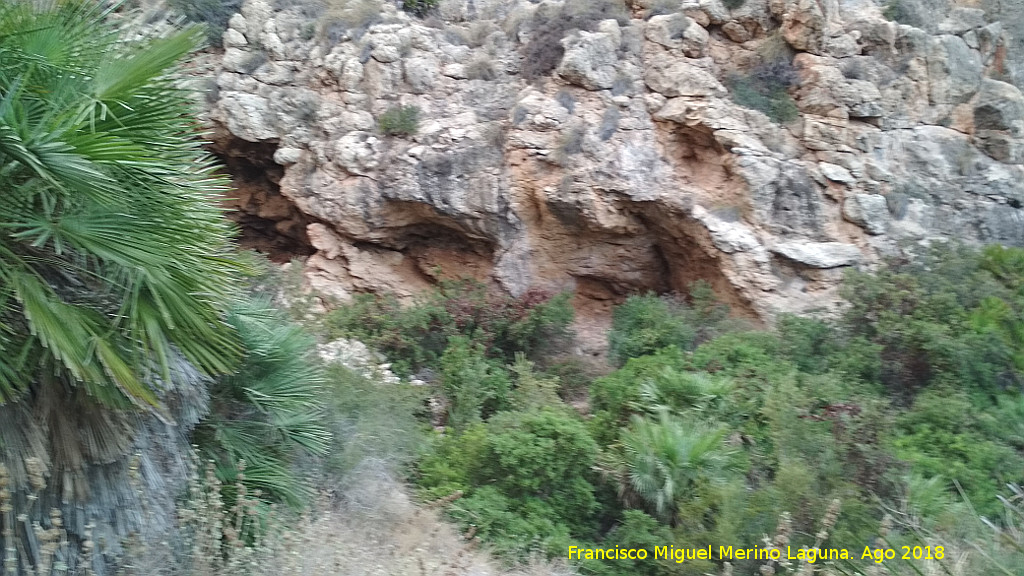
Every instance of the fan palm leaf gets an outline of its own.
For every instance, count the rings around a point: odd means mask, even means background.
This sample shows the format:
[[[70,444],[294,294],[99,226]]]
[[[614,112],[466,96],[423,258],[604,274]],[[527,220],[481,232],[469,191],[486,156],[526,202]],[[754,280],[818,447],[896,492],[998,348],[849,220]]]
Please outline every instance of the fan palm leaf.
[[[221,481],[230,486],[237,476],[236,462],[245,461],[245,484],[252,489],[258,489],[270,499],[298,506],[310,495],[310,488],[291,471],[291,464],[298,451],[318,455],[326,453],[331,438],[322,421],[321,389],[324,379],[312,339],[298,327],[289,323],[262,298],[237,303],[227,316],[229,323],[236,327],[245,351],[240,368],[232,374],[219,378],[211,388],[212,414],[196,431],[197,443],[207,456],[216,461]]]
[[[0,9],[0,396],[0,404],[22,397],[43,367],[113,407],[158,405],[151,382],[170,377],[169,364],[178,351],[208,375],[230,372],[241,354],[238,339],[224,319],[225,303],[233,298],[238,264],[231,258],[230,229],[213,200],[227,185],[200,146],[200,131],[191,119],[191,102],[174,84],[174,64],[200,43],[201,32],[190,30],[140,43],[124,42],[106,21],[101,2],[7,2]]]
[[[624,430],[621,437],[620,492],[627,500],[637,499],[661,517],[671,517],[676,507],[676,503],[701,476],[713,478],[729,462],[729,454],[723,444],[724,431],[699,424],[687,422],[672,414],[666,409],[660,409],[654,417],[633,416],[629,427]]]

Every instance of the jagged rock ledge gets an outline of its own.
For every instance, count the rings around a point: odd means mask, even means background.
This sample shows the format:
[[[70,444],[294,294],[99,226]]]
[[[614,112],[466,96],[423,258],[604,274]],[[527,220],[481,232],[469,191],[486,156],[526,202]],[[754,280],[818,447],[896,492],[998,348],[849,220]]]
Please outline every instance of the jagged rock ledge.
[[[217,128],[213,148],[224,157],[263,167],[274,186],[241,177],[239,212],[301,245],[311,286],[345,299],[352,291],[389,290],[408,295],[432,285],[440,274],[473,276],[517,295],[531,286],[577,290],[582,304],[608,302],[636,290],[683,290],[691,280],[706,279],[739,311],[768,320],[777,312],[830,306],[843,266],[869,266],[900,243],[946,238],[1024,245],[1021,208],[1024,197],[1024,97],[1016,86],[1000,81],[1013,35],[978,9],[959,8],[928,31],[884,20],[877,5],[864,0],[821,3],[804,0],[750,0],[732,12],[716,0],[682,0],[676,10],[643,20],[648,3],[636,0],[632,15],[595,21],[589,30],[568,32],[552,50],[561,52],[549,77],[524,78],[537,65],[523,56],[544,35],[543,16],[561,9],[558,3],[445,0],[438,17],[420,21],[386,4],[374,22],[355,28],[329,28],[330,17],[298,4],[276,10],[264,0],[247,0],[225,34],[209,119]],[[761,65],[796,74],[790,92],[799,114],[784,126],[730,99],[729,78]],[[419,108],[419,130],[405,137],[381,135],[376,119],[397,105]]]

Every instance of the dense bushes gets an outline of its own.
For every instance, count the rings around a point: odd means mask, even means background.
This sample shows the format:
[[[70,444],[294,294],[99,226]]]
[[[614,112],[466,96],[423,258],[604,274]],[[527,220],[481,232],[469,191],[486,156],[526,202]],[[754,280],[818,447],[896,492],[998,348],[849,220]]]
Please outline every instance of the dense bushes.
[[[709,286],[703,282],[697,282],[691,288],[692,307],[675,298],[664,298],[651,294],[629,297],[624,304],[615,309],[609,339],[609,358],[614,365],[621,366],[629,359],[652,353],[667,346],[673,345],[685,350],[705,340],[713,333],[721,328],[728,315],[728,308],[715,302]]]
[[[431,496],[440,497],[459,491],[466,495],[451,508],[452,517],[474,528],[477,534],[501,550],[523,560],[536,547],[551,555],[564,553],[572,537],[591,536],[595,532],[598,505],[590,479],[598,448],[578,417],[565,408],[553,405],[522,411],[506,411],[459,434],[446,437],[435,454],[425,459],[420,468],[420,483]]]
[[[523,352],[534,358],[542,352],[556,352],[565,343],[572,314],[568,294],[553,295],[539,290],[530,290],[518,298],[491,293],[483,285],[470,281],[444,282],[438,291],[425,297],[413,305],[402,307],[395,297],[384,295],[359,295],[351,305],[334,310],[325,320],[328,336],[355,338],[387,355],[397,373],[407,375],[428,367],[436,369],[450,337],[460,335],[470,338],[481,347],[487,357],[511,363],[516,352]]]
[[[541,334],[562,334],[570,316],[565,298],[493,296],[473,283],[448,284],[436,294],[404,309],[386,298],[365,298],[331,316],[335,330],[382,346],[399,367],[432,370],[448,409],[447,430],[413,475],[425,499],[443,502],[451,518],[508,558],[523,558],[536,551],[564,557],[569,546],[652,546],[701,547],[714,542],[753,548],[766,534],[782,530],[792,547],[873,542],[881,529],[891,543],[963,538],[958,487],[978,512],[991,515],[1003,508],[996,496],[1024,474],[1024,432],[1020,372],[1024,342],[1024,251],[991,248],[982,253],[959,246],[944,246],[913,261],[894,261],[876,273],[850,272],[844,292],[848,312],[831,321],[782,315],[772,331],[757,331],[730,319],[704,283],[693,286],[687,300],[649,295],[630,297],[614,311],[609,356],[619,369],[591,381],[588,414],[569,409],[559,397],[560,381],[548,362],[532,363],[515,350],[540,358]],[[587,574],[703,574],[717,571],[717,559],[680,563],[649,560],[582,561],[579,566]],[[734,560],[735,573],[757,573],[763,561]],[[883,518],[883,507],[910,511],[896,526]],[[864,574],[867,561],[843,564],[844,573]]]

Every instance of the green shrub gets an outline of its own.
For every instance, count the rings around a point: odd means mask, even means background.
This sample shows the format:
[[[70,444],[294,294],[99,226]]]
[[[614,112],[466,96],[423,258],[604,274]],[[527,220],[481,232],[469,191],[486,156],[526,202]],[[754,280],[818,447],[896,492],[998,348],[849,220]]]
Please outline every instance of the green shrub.
[[[560,520],[553,510],[538,500],[525,501],[507,496],[494,486],[482,486],[469,496],[455,502],[448,511],[449,517],[463,525],[474,528],[476,536],[488,543],[488,547],[504,558],[521,562],[538,553],[551,557],[563,556],[573,540],[570,528]]]
[[[613,321],[609,336],[609,358],[613,365],[621,366],[629,359],[652,353],[665,346],[676,346],[684,350],[690,349],[725,327],[729,308],[718,303],[706,282],[697,282],[690,286],[691,307],[674,298],[660,297],[651,294],[630,297],[613,311]]]
[[[440,0],[402,0],[402,8],[406,11],[421,17],[425,16],[436,8]]]
[[[816,319],[801,317],[789,314],[784,314],[779,317],[777,325],[782,352],[800,370],[807,373],[818,374],[826,372],[830,366],[829,361],[839,348],[834,327],[825,322]]]
[[[482,460],[470,475],[474,485],[490,485],[499,489],[502,493],[523,503],[539,500],[552,509],[577,535],[589,536],[597,503],[593,495],[594,489],[590,481],[598,447],[576,415],[567,409],[545,408],[527,412],[505,412],[497,415],[488,422],[488,442]]]
[[[448,401],[449,425],[457,429],[462,429],[471,424],[491,415],[509,404],[511,387],[507,374],[500,365],[485,357],[484,347],[478,343],[474,344],[466,337],[459,335],[450,337],[447,347],[440,360],[442,385],[445,396]]]
[[[683,349],[690,349],[696,338],[696,329],[686,321],[680,303],[651,294],[641,296],[631,296],[621,305],[615,308],[609,338],[609,359],[614,365],[621,366],[629,359],[651,354],[662,348],[673,346]]]
[[[617,559],[584,561],[581,566],[583,572],[597,576],[617,576],[621,575],[652,576],[668,576],[676,573],[672,566],[673,562],[664,560],[654,561],[655,547],[661,547],[674,542],[671,530],[654,518],[639,510],[625,510],[622,516],[621,522],[611,529],[600,544],[593,546],[603,548],[617,545],[622,549],[647,549],[647,559],[643,560]]]
[[[797,83],[798,78],[795,70],[790,62],[784,58],[763,62],[744,74],[734,74],[728,79],[727,83],[732,93],[732,99],[739,105],[760,111],[777,123],[787,123],[797,119],[799,112],[788,90]]]
[[[416,305],[403,307],[393,295],[361,294],[355,296],[350,304],[341,306],[327,314],[324,320],[324,328],[329,338],[349,338],[361,341],[371,348],[384,354],[392,363],[392,369],[396,374],[407,376],[428,365],[436,364],[447,344],[447,335],[436,328],[449,323],[445,310],[432,302],[422,301]]]
[[[958,245],[936,245],[913,261],[893,262],[875,275],[853,272],[848,273],[842,292],[851,305],[843,320],[843,328],[850,336],[859,337],[877,346],[880,363],[879,381],[897,398],[907,401],[917,392],[930,385],[940,383],[994,392],[1021,381],[1017,360],[1024,349],[1024,340],[1019,337],[1024,326],[1024,301],[989,268],[996,265],[974,249]]]
[[[976,410],[964,394],[947,391],[929,390],[917,396],[911,409],[899,418],[899,433],[893,441],[896,453],[901,459],[911,464],[914,472],[924,476],[945,478],[947,490],[953,480],[957,481],[968,498],[982,515],[990,515],[998,511],[1001,507],[996,497],[1006,483],[1024,477],[1024,460],[1019,451],[997,440],[999,435],[986,436],[979,427],[975,417]],[[1005,425],[1011,425],[1016,421],[1008,420]]]
[[[392,368],[397,374],[408,375],[426,367],[437,368],[450,336],[460,335],[468,337],[483,346],[486,356],[507,363],[514,361],[516,352],[523,352],[531,359],[539,360],[546,356],[560,353],[572,339],[569,329],[573,316],[568,293],[555,295],[539,290],[530,290],[517,298],[502,294],[490,293],[484,285],[471,281],[444,282],[436,291],[404,307],[391,295],[357,295],[351,304],[340,307],[326,315],[325,328],[329,337],[355,338],[386,355],[393,364]]]
[[[406,136],[415,134],[418,129],[420,110],[418,106],[410,105],[405,106],[398,106],[390,108],[378,117],[378,126],[383,134],[391,136]]]
[[[785,88],[760,85],[749,77],[735,76],[729,79],[729,85],[733,100],[741,106],[759,111],[765,114],[773,121],[779,123],[787,123],[796,119],[799,115],[799,111],[794,101]]]
[[[508,557],[525,559],[536,545],[550,555],[563,555],[572,538],[592,538],[595,534],[598,505],[591,480],[598,447],[576,415],[564,408],[548,407],[522,412],[501,412],[486,422],[469,427],[463,434],[446,436],[434,455],[425,458],[419,469],[418,483],[429,497],[442,497],[461,489],[466,497],[454,501],[448,511],[450,516],[466,526],[475,526],[477,535]]]
[[[223,33],[227,29],[228,21],[241,8],[242,0],[168,0],[168,7],[184,16],[189,21],[206,25],[207,38],[210,45],[217,48],[221,46]]]
[[[893,261],[875,275],[850,271],[842,292],[850,306],[840,325],[844,341],[857,345],[860,364],[870,369],[853,368],[866,382],[879,384],[898,405],[910,408],[898,417],[898,429],[893,432],[893,450],[914,472],[927,476],[943,475],[960,482],[976,507],[986,510],[996,510],[995,496],[1003,482],[1020,473],[1021,455],[1015,444],[1016,410],[1022,378],[1020,364],[1024,347],[1024,304],[1019,287],[1024,269],[1024,250],[991,248],[984,252],[958,244],[936,244],[913,260]],[[996,429],[1006,430],[1006,436],[994,433]],[[834,356],[848,356],[845,349]]]
[[[640,392],[644,382],[655,379],[667,374],[676,373],[685,367],[685,361],[679,348],[671,346],[659,350],[653,354],[629,359],[624,367],[606,376],[596,379],[590,387],[590,406],[594,416],[591,422],[591,429],[595,437],[603,444],[611,443],[617,436],[619,429],[627,423],[629,415],[635,411],[634,407],[641,401]]]

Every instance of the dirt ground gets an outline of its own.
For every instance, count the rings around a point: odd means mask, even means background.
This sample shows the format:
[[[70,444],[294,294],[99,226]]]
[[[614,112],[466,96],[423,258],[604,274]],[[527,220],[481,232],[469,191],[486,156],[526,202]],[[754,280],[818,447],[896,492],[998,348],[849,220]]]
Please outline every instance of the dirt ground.
[[[576,573],[566,565],[541,560],[513,569],[504,567],[476,542],[467,540],[450,524],[441,519],[438,511],[416,504],[410,500],[406,488],[385,470],[366,461],[352,476],[358,479],[342,494],[333,498],[323,497],[319,510],[290,530],[284,554],[279,554],[273,572],[283,575],[354,576],[572,576]]]

